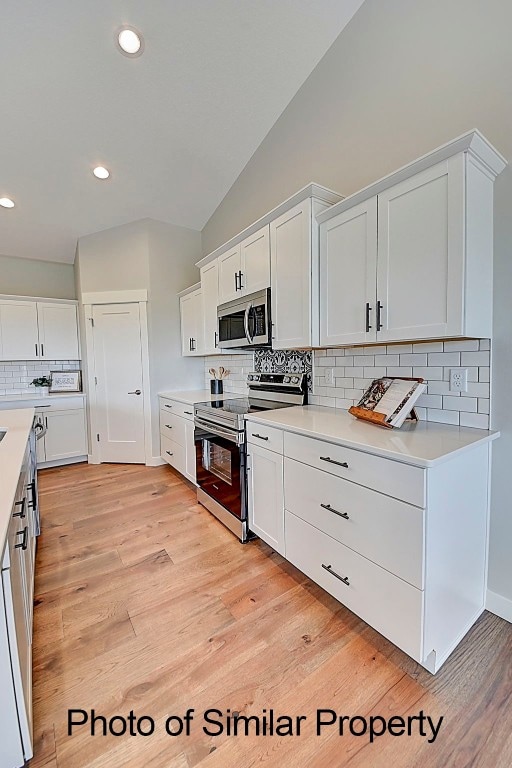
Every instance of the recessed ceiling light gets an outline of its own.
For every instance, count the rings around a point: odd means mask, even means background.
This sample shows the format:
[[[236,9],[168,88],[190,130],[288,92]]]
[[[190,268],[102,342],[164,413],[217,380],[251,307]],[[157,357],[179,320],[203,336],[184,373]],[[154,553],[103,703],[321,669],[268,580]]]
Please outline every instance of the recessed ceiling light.
[[[2,197],[1,199],[0,197],[0,205],[5,208],[12,208],[16,205],[12,199],[6,197]]]
[[[131,57],[136,57],[141,55],[144,50],[144,41],[140,32],[133,27],[124,25],[116,33],[116,42],[122,54]]]
[[[103,180],[109,178],[110,174],[109,170],[106,168],[102,166],[98,166],[93,169],[93,173],[96,178]]]

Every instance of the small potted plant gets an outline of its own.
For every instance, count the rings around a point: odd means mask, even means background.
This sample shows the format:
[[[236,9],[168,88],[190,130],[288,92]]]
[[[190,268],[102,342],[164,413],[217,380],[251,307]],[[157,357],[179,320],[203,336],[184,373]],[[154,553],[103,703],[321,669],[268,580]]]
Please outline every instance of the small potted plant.
[[[48,388],[50,385],[50,379],[46,376],[42,376],[32,380],[31,385],[43,391],[48,392]]]

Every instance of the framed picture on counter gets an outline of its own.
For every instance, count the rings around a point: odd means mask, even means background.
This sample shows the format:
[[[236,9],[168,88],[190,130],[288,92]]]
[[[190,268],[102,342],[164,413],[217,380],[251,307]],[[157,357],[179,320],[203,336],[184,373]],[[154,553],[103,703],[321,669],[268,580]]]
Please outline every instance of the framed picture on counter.
[[[82,392],[82,383],[81,370],[69,370],[65,371],[50,371],[50,380],[49,393],[78,392]]]

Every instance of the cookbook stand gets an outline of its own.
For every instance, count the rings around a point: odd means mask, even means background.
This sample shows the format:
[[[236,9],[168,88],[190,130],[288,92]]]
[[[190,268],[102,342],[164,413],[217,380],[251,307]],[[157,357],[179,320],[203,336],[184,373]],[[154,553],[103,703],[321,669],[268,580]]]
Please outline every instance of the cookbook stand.
[[[358,419],[365,421],[390,429],[394,429],[393,425],[387,423],[387,415],[374,409],[370,409],[358,406],[351,406],[348,412]],[[416,410],[413,406],[405,421],[419,421],[418,415]],[[386,378],[390,378],[408,381],[414,381],[420,383],[424,382],[424,378],[408,377],[384,377]]]

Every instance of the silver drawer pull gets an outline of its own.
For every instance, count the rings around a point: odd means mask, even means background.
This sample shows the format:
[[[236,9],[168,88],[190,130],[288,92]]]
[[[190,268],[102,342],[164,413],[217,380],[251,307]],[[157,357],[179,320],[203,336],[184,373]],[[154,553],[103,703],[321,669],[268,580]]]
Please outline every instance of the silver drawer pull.
[[[255,437],[268,442],[269,438],[268,436],[263,436],[257,433],[251,433],[253,437]]]
[[[343,577],[338,574],[333,570],[331,565],[328,565],[322,564],[322,568],[324,569],[348,586],[350,585],[350,581],[349,581],[348,577]]]
[[[331,457],[326,457],[320,456],[320,459],[326,462],[340,466],[346,468],[348,468],[348,463],[346,462],[339,462],[330,458]]]
[[[325,504],[321,503],[320,506],[325,509],[347,520],[350,519],[348,514],[344,512],[341,512],[335,509],[328,504]]]

